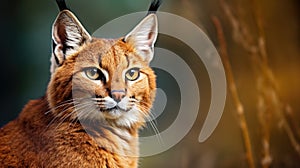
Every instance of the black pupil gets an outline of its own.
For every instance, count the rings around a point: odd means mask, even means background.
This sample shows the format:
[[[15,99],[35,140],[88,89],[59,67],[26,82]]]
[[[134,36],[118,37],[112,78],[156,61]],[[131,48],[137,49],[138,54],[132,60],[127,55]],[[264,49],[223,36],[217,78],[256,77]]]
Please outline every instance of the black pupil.
[[[90,69],[90,74],[91,76],[95,76],[97,73],[97,69],[92,69],[91,71]]]
[[[134,76],[134,75],[136,71],[137,70],[130,70],[129,74],[131,77]]]

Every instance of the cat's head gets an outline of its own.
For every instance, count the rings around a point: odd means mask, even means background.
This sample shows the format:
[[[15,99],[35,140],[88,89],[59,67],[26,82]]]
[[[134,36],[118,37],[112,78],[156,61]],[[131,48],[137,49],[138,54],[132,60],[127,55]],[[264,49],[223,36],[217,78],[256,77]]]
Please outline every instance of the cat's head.
[[[52,33],[53,45],[53,51],[51,61],[51,79],[48,88],[47,95],[50,107],[55,117],[66,120],[80,120],[103,121],[121,127],[132,127],[142,125],[149,114],[155,95],[156,86],[155,75],[149,64],[153,57],[154,53],[154,46],[158,33],[158,28],[157,17],[155,13],[150,13],[128,34],[118,39],[103,39],[91,37],[72,12],[66,9],[62,9],[53,25]]]

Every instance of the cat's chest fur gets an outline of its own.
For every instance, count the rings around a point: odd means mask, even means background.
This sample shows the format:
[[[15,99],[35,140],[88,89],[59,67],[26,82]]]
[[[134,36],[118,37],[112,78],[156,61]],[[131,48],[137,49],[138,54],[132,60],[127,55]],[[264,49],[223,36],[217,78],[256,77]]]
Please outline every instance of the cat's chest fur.
[[[51,123],[51,117],[45,117],[45,113],[47,108],[47,104],[45,98],[29,102],[20,115],[16,120],[11,122],[6,126],[1,128],[0,137],[2,137],[0,143],[0,160],[3,166],[20,167],[24,167],[28,166],[33,167],[113,167],[137,167],[138,144],[137,139],[135,136],[124,130],[114,129],[108,129],[102,128],[102,133],[96,132],[100,135],[95,136],[97,140],[93,139],[80,124],[60,123],[59,128],[56,123]]]

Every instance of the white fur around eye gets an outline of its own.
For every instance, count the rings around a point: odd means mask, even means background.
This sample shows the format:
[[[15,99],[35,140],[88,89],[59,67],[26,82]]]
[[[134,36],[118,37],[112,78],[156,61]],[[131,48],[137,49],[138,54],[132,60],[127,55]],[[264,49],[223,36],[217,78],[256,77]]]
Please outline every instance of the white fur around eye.
[[[81,74],[83,77],[97,84],[99,84],[100,83],[103,87],[103,82],[99,80],[92,80],[88,78],[84,70],[83,72],[82,70]],[[99,68],[102,73],[104,74],[106,82],[110,81],[109,80],[109,75],[107,71],[101,68]]]
[[[109,83],[109,73],[104,69],[100,68],[100,69],[104,75],[107,83],[108,81]]]
[[[81,72],[82,77],[86,78],[85,79],[94,83],[97,85],[102,87],[104,85],[103,82],[104,81],[98,80],[93,80],[89,79],[84,71]]]
[[[128,81],[130,80],[127,81],[130,86],[137,82],[138,82],[143,79],[147,77],[146,76],[144,73],[140,73],[140,74],[139,78],[133,81]]]
[[[126,73],[130,70],[135,68],[140,69],[143,67],[140,65],[136,65],[138,66],[135,66],[128,68],[124,70],[123,70],[122,74],[122,78],[125,82],[126,81],[130,83],[133,83],[139,81],[141,78],[142,80],[141,75],[144,73],[140,72],[139,76],[140,77],[133,81],[127,80],[126,79]]]
[[[82,71],[81,74],[81,76],[90,81],[91,81],[96,84],[100,84],[99,83],[99,80],[93,80],[89,79],[84,71]],[[100,82],[101,85],[103,83],[101,82]]]

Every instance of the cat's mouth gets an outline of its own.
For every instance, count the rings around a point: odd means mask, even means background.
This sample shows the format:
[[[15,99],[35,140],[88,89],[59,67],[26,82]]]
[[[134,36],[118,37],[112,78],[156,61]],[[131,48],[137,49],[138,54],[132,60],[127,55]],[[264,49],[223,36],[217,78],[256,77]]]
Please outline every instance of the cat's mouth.
[[[99,110],[109,119],[117,119],[119,118],[130,111],[131,109],[132,108],[126,109],[124,109],[118,106],[115,106],[115,107],[104,109],[106,110]]]
[[[131,98],[125,97],[119,101],[116,101],[110,97],[106,96],[108,97],[100,98],[98,98],[94,99],[95,104],[97,107],[99,112],[103,114],[106,117],[112,119],[116,119],[126,114],[132,110],[135,106],[136,100]]]
[[[129,112],[132,108],[126,108],[126,109],[121,107],[118,105],[115,106],[110,108],[102,109],[101,108],[101,112],[112,114],[118,114],[119,113],[120,114]]]
[[[127,112],[131,110],[132,109],[127,109],[121,108],[121,107],[117,105],[117,106],[110,108],[109,108],[105,110],[109,112],[112,111],[117,111],[115,110],[122,112]]]

